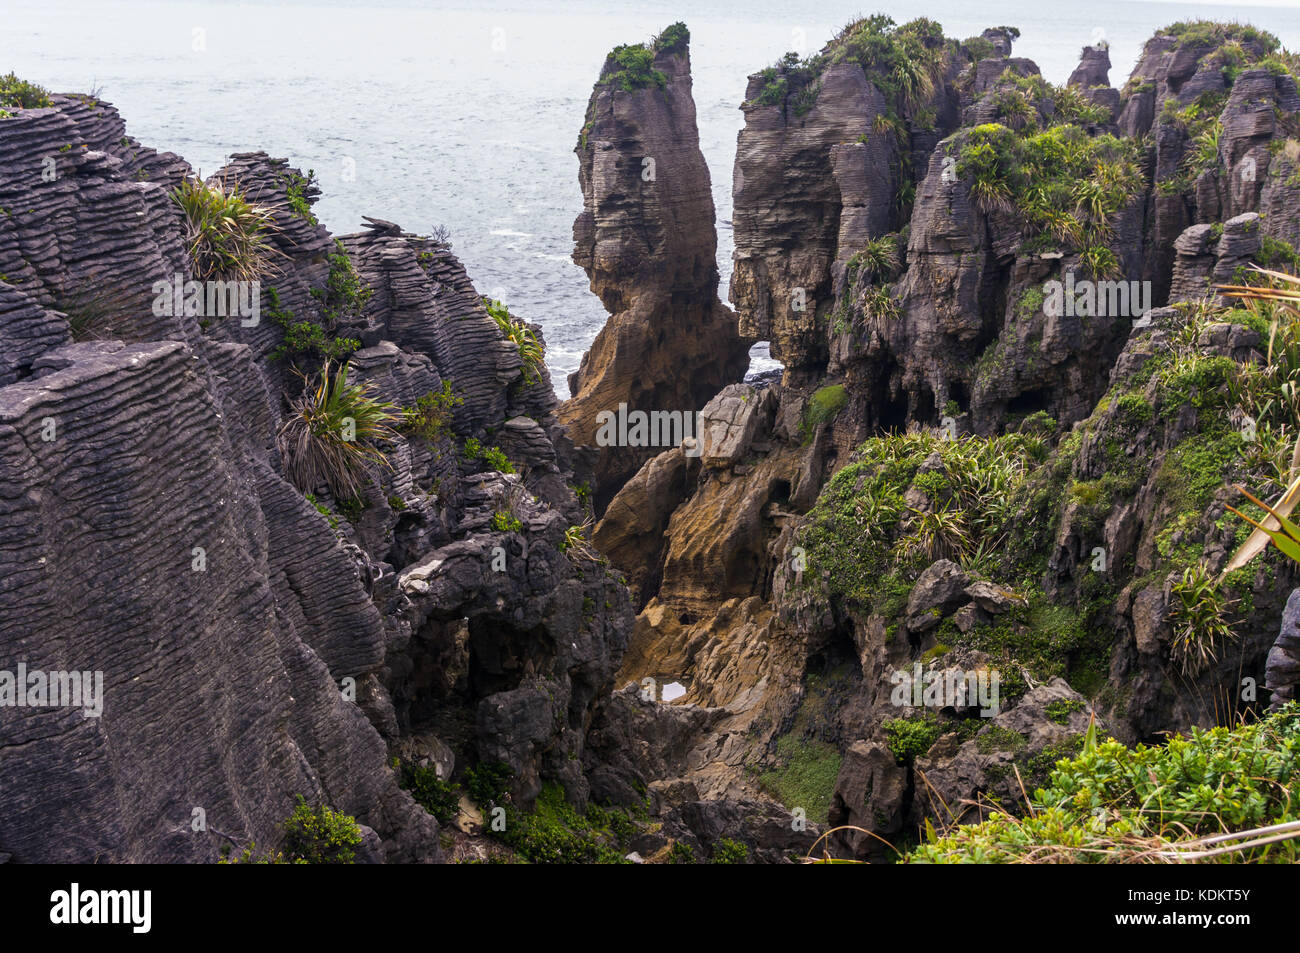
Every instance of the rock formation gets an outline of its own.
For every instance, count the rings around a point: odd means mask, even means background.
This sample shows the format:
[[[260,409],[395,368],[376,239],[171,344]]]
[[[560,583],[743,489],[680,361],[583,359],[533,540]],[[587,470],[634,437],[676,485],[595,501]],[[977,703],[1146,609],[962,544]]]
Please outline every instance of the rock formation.
[[[668,442],[639,446],[598,446],[601,412],[617,413],[622,403],[631,411],[693,413],[725,384],[741,379],[748,364],[747,345],[737,333],[734,314],[717,299],[716,232],[709,172],[699,148],[690,72],[689,33],[677,23],[646,47],[621,47],[607,58],[588,105],[587,118],[576,149],[585,208],[574,223],[574,260],[587,272],[592,288],[611,315],[569,382],[572,395],[560,414],[575,444],[598,448],[595,467],[595,501],[599,512],[627,478]]]
[[[1247,528],[1231,513],[1241,484],[1274,498],[1291,480],[1295,411],[1268,318],[1216,296],[1215,285],[1252,280],[1250,264],[1300,269],[1296,82],[1268,34],[1240,25],[1179,24],[1155,35],[1123,90],[1110,88],[1108,50],[1090,46],[1064,88],[1012,53],[1013,27],[955,42],[932,20],[854,22],[810,59],[789,56],[750,78],[735,166],[735,314],[718,301],[713,208],[697,135],[684,26],[608,57],[577,150],[584,198],[573,254],[611,314],[559,406],[531,343],[542,330],[485,306],[448,244],[373,218],[360,234],[334,237],[314,219],[312,179],[264,153],[239,154],[216,176],[271,213],[274,265],[262,280],[260,322],[156,306],[154,282],[195,276],[185,216],[169,194],[192,173],[182,159],[135,143],[107,102],[63,95],[0,120],[0,669],[103,672],[103,715],[42,705],[0,708],[0,860],[214,861],[223,845],[274,847],[296,796],[353,814],[363,827],[362,860],[488,859],[472,812],[490,805],[515,811],[501,843],[525,856],[663,862],[696,859],[790,862],[808,852],[828,825],[853,825],[828,841],[839,856],[880,860],[927,828],[1017,807],[1059,759],[1081,752],[1090,725],[1128,744],[1249,716],[1296,694],[1297,567],[1272,549],[1228,573]],[[280,430],[327,354],[404,414],[355,496],[294,469]],[[698,441],[601,447],[597,414],[629,410],[699,412]],[[401,786],[412,764],[475,791],[442,825]],[[784,371],[742,383],[747,343],[768,339]],[[605,825],[598,851],[550,826],[562,813],[569,823]],[[524,836],[534,802],[546,806],[541,847]]]
[[[582,517],[545,367],[525,375],[520,354],[491,320],[450,247],[373,219],[368,232],[334,241],[309,211],[318,191],[307,177],[262,153],[238,155],[215,176],[274,213],[275,272],[262,282],[258,321],[158,308],[152,284],[193,277],[182,214],[168,193],[192,172],[182,160],[135,144],[110,104],[87,97],[58,97],[0,122],[0,462],[4,487],[0,637],[8,670],[102,672],[102,717],[63,708],[4,708],[0,723],[0,852],[17,861],[212,861],[223,846],[274,848],[297,795],[353,815],[367,833],[362,860],[439,860],[438,824],[397,783],[388,748],[411,745],[509,764],[519,804],[527,805],[545,779],[562,781],[577,804],[586,798],[579,763],[588,722],[609,687],[631,622],[625,594],[603,568],[563,553],[566,529]],[[373,384],[379,397],[409,408],[447,383],[459,403],[445,434],[395,435],[361,500],[336,500],[324,485],[308,496],[287,481],[276,437],[292,397],[320,357],[286,349],[290,327],[311,327],[350,345],[352,378]],[[518,474],[497,474],[461,446],[467,438],[502,445]],[[349,308],[331,296],[356,279]],[[191,827],[199,808],[208,826]]]
[[[810,61],[790,57],[750,79],[735,171],[736,266],[730,291],[745,335],[768,340],[785,367],[780,383],[724,388],[707,407],[703,458],[668,450],[646,464],[611,500],[594,539],[628,577],[639,612],[619,681],[682,680],[685,710],[701,721],[679,764],[643,764],[641,775],[657,789],[732,801],[781,794],[784,772],[839,769],[825,822],[858,825],[889,840],[950,819],[945,803],[1022,800],[1012,767],[1027,779],[1078,747],[1090,717],[1129,743],[1248,707],[1237,683],[1242,673],[1286,696],[1287,632],[1268,655],[1295,571],[1275,554],[1222,584],[1252,612],[1233,618],[1227,642],[1199,660],[1183,655],[1193,580],[1221,571],[1241,530],[1224,515],[1236,481],[1259,484],[1271,471],[1233,441],[1244,410],[1217,375],[1261,361],[1259,329],[1201,299],[1252,262],[1296,264],[1288,242],[1298,216],[1280,205],[1288,177],[1292,78],[1264,65],[1269,41],[1233,29],[1155,37],[1122,95],[1108,85],[1108,51],[1088,47],[1067,89],[1045,84],[1033,62],[1010,57],[1014,31],[995,30],[964,44],[937,41],[928,20],[897,27],[874,20],[855,23]],[[1054,232],[1033,218],[1033,195],[997,200],[998,175],[978,171],[982,153],[1029,177],[1039,132],[1096,151],[1092,171],[1122,169],[1125,193],[1081,230],[1098,229],[1111,260],[1092,253],[1071,226]],[[958,567],[925,534],[958,514],[964,454],[1010,442],[1034,453],[1009,501],[1007,535]],[[1002,670],[1002,708],[990,721],[949,705],[935,721],[894,699],[891,677],[916,665],[930,675]],[[924,96],[902,99],[864,50],[933,49]],[[1084,316],[1050,306],[1048,296],[1074,282],[1125,289],[1125,310]],[[1223,133],[1206,167],[1194,166],[1203,118],[1221,114]],[[839,850],[868,859],[886,852],[877,839],[839,836]],[[1247,63],[1229,80],[1220,50],[1241,39]],[[1239,179],[1238,170],[1253,155],[1258,179]],[[1062,649],[1029,648],[1041,636]],[[1195,102],[1208,111],[1176,115]]]

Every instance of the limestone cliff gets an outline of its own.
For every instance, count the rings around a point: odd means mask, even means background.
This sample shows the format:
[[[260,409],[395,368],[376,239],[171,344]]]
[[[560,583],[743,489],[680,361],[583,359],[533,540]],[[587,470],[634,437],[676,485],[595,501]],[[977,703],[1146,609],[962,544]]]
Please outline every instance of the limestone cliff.
[[[1076,750],[1090,714],[1128,742],[1234,715],[1256,705],[1254,685],[1288,698],[1294,626],[1276,633],[1296,572],[1274,553],[1220,583],[1225,609],[1207,610],[1205,587],[1246,532],[1226,511],[1238,482],[1279,492],[1295,438],[1271,392],[1246,385],[1266,359],[1260,319],[1201,298],[1252,262],[1295,268],[1292,156],[1294,78],[1270,56],[1277,42],[1249,28],[1181,24],[1154,37],[1123,93],[1108,86],[1108,51],[1089,47],[1066,88],[1045,83],[1033,62],[1012,57],[1009,27],[957,44],[926,20],[898,27],[874,18],[853,24],[809,61],[792,55],[750,79],[736,165],[736,264],[731,291],[743,333],[769,340],[786,367],[780,381],[722,389],[706,408],[703,459],[668,450],[645,465],[609,503],[594,539],[628,577],[640,610],[619,678],[683,681],[685,709],[701,721],[690,738],[672,734],[676,762],[645,765],[642,774],[669,801],[681,791],[724,801],[773,796],[794,809],[788,777],[826,771],[839,774],[818,821],[857,825],[890,840],[951,819],[951,806],[985,795],[1018,804],[1017,769],[1028,786],[1055,758]],[[966,705],[949,706],[937,723],[898,706],[890,677],[915,665],[932,674],[999,669],[1007,682],[1001,712],[984,721]],[[1141,290],[1119,311],[1082,314],[1052,307],[1049,296],[1074,281]],[[847,854],[876,857],[881,842],[851,834],[836,841]],[[1240,436],[1267,416],[1266,443]]]
[[[58,97],[0,122],[0,577],[0,669],[103,672],[102,717],[63,707],[5,707],[0,714],[0,854],[17,861],[213,861],[223,847],[274,849],[296,796],[354,815],[363,827],[362,861],[441,860],[438,823],[399,786],[392,756],[432,758],[444,778],[478,760],[505,763],[518,804],[527,806],[546,780],[561,781],[579,806],[587,794],[579,766],[587,727],[617,668],[631,619],[625,592],[601,566],[564,551],[567,528],[583,519],[545,366],[529,367],[486,310],[449,246],[373,219],[367,232],[335,240],[310,212],[318,191],[309,177],[262,153],[238,155],[214,177],[270,213],[273,269],[260,282],[260,314],[222,315],[160,306],[153,285],[196,277],[181,211],[169,193],[193,172],[183,160],[136,144],[111,105],[91,97]],[[353,376],[395,406],[410,408],[448,388],[447,420],[392,433],[357,499],[338,499],[326,484],[299,488],[288,480],[277,435],[308,375],[316,373],[326,348],[341,350]]]
[[[560,411],[575,444],[597,447],[598,415],[626,404],[631,411],[695,412],[725,384],[741,379],[748,364],[747,346],[737,332],[734,314],[717,299],[716,231],[709,172],[699,147],[691,80],[688,31],[677,23],[647,46],[622,46],[609,55],[594,88],[577,148],[584,208],[574,224],[574,261],[584,268],[610,317],[570,380],[571,398]],[[595,467],[595,500],[599,511],[635,469],[660,450],[658,446],[599,446]]]

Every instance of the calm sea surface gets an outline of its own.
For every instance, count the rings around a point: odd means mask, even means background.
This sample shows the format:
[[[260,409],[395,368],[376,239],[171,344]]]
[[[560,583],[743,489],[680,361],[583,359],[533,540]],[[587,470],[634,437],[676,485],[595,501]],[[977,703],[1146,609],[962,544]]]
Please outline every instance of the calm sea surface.
[[[719,255],[724,300],[730,271],[731,173],[746,77],[791,49],[815,53],[841,26],[862,13],[886,12],[901,22],[921,14],[937,19],[950,36],[967,37],[993,25],[1015,25],[1023,31],[1015,53],[1035,59],[1048,79],[1064,83],[1084,45],[1104,39],[1111,43],[1112,85],[1121,85],[1154,29],[1185,18],[1247,20],[1278,35],[1288,48],[1300,48],[1300,10],[1295,2],[1260,5],[1181,2],[969,0],[777,0],[426,2],[398,0],[267,0],[184,2],[108,0],[0,0],[0,68],[64,93],[97,88],[122,111],[132,135],[151,146],[180,153],[205,174],[217,170],[228,153],[261,149],[316,171],[325,193],[315,210],[335,233],[356,231],[364,214],[392,220],[417,233],[444,224],[477,286],[544,327],[557,391],[567,396],[566,380],[607,316],[571,259],[571,224],[581,205],[575,145],[591,87],[609,48],[646,39],[673,21],[684,20],[692,31],[692,60],[702,148],[710,167],[719,224]],[[751,371],[775,367],[758,344]]]

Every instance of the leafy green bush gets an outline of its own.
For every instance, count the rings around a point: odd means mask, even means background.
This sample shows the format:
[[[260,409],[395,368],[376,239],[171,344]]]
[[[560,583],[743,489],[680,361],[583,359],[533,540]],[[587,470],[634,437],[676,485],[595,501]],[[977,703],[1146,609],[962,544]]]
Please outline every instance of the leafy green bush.
[[[977,126],[967,134],[959,150],[957,174],[971,181],[971,197],[985,209],[1017,210],[1036,230],[1072,247],[1093,250],[1085,263],[1095,274],[1111,272],[1112,260],[1101,253],[1113,235],[1111,219],[1139,193],[1143,185],[1136,142],[1108,135],[1090,136],[1076,124],[1055,125],[1022,137],[1005,125],[994,123]]]
[[[405,435],[419,438],[431,444],[436,442],[449,434],[455,408],[464,404],[464,399],[453,394],[451,380],[443,380],[441,390],[436,392],[432,391],[418,398],[415,405],[402,409],[402,421],[398,429]]]
[[[394,404],[376,399],[374,383],[354,384],[348,383],[348,365],[342,364],[335,371],[327,360],[314,387],[309,385],[302,395],[291,402],[291,413],[279,431],[278,442],[287,477],[302,491],[311,492],[324,482],[339,502],[360,496],[366,469],[373,464],[387,466],[387,456],[374,444],[393,439],[395,434],[390,425],[396,420]]]
[[[675,50],[689,43],[690,37],[689,29],[683,22],[677,21],[667,27],[657,36],[653,39],[652,44],[654,51]]]
[[[484,808],[507,803],[509,789],[513,775],[508,765],[500,762],[481,762],[466,769],[464,777],[465,789],[473,802]]]
[[[316,181],[314,170],[309,170],[305,177],[296,171],[287,171],[280,177],[281,181],[286,187],[286,193],[287,203],[291,212],[296,216],[314,225],[319,223],[312,212],[308,194],[315,189]]]
[[[826,54],[818,57],[820,67],[844,61],[858,62],[871,81],[884,94],[889,108],[897,114],[923,106],[932,96],[945,66],[947,45],[940,24],[926,18],[918,18],[899,26],[888,16],[878,14],[856,20],[844,28],[828,46]]]
[[[327,321],[331,327],[346,323],[352,323],[361,319],[367,303],[373,294],[373,290],[360,278],[342,242],[335,239],[336,252],[328,256],[330,268],[324,289],[312,289],[311,294],[320,301]]]
[[[602,82],[618,85],[622,90],[629,92],[652,86],[662,89],[666,86],[667,75],[653,66],[656,50],[643,44],[629,44],[615,47],[609,56],[619,69],[610,72]]]
[[[355,819],[324,805],[311,808],[302,796],[298,795],[295,809],[285,823],[284,851],[290,862],[314,864],[352,864],[355,857],[354,849],[362,843],[362,835]]]
[[[918,757],[929,751],[943,731],[943,724],[937,719],[923,716],[911,718],[897,718],[886,721],[883,726],[886,735],[887,745],[897,761],[901,764],[910,764]]]
[[[981,36],[968,38],[962,42],[962,47],[972,63],[991,57],[995,52],[994,44],[986,38]]]
[[[323,326],[311,320],[297,321],[292,311],[284,307],[275,286],[265,289],[268,305],[266,309],[269,318],[283,329],[283,342],[269,354],[271,360],[283,360],[299,355],[308,355],[329,361],[343,361],[361,347],[361,342],[353,338],[331,336]]]
[[[517,533],[522,532],[523,528],[522,522],[512,514],[506,512],[498,511],[492,514],[490,524],[492,529],[498,532]]]
[[[505,474],[513,474],[515,470],[503,451],[498,447],[486,447],[477,438],[471,437],[465,441],[464,448],[465,457],[472,461],[481,461],[488,469]]]
[[[717,864],[746,864],[749,856],[749,849],[745,844],[726,838],[720,838],[713,848],[712,863]]]
[[[1292,839],[1270,844],[1194,844],[1196,839],[1300,819],[1300,802],[1293,790],[1293,780],[1300,767],[1300,707],[1295,702],[1256,723],[1235,728],[1193,729],[1188,736],[1174,736],[1166,746],[1129,748],[1111,739],[1055,766],[1044,787],[1034,791],[1030,816],[1020,819],[998,812],[981,824],[960,826],[915,849],[905,860],[912,863],[1100,862],[1167,861],[1194,856],[1197,849],[1222,851],[1213,860],[1294,863],[1300,858],[1300,840]]]
[[[1048,456],[1045,441],[1036,434],[1011,434],[996,438],[963,437],[952,441],[925,432],[872,438],[859,447],[854,458],[824,486],[801,536],[813,575],[824,573],[832,594],[881,611],[891,598],[888,591],[895,574],[918,570],[943,554],[959,561],[976,561],[999,547],[1013,526],[1013,493],[1031,469]],[[945,497],[927,512],[910,507],[904,496],[930,455],[938,454],[943,469],[935,471],[949,487]]]
[[[451,824],[459,812],[460,788],[453,783],[439,778],[435,767],[402,762],[399,768],[399,785],[411,793],[413,798],[441,824]]]
[[[627,863],[619,849],[620,835],[611,828],[613,812],[591,807],[585,815],[579,813],[567,802],[563,788],[553,782],[544,785],[532,812],[523,812],[514,808],[503,795],[491,794],[490,803],[506,810],[504,830],[493,830],[489,825],[489,833],[513,849],[528,862],[546,864],[614,864]],[[626,832],[624,825],[619,825],[620,831]]]
[[[5,117],[10,114],[3,111],[5,107],[15,109],[38,108],[53,106],[47,90],[40,86],[20,79],[11,72],[0,76],[0,111]]]
[[[276,228],[272,209],[248,201],[236,184],[222,180],[206,183],[196,177],[186,177],[170,195],[184,213],[186,224],[186,246],[198,280],[229,280],[258,281],[274,271],[272,259],[277,253],[270,239]]]
[[[669,864],[695,864],[696,860],[693,848],[687,843],[680,841],[675,841],[672,845],[664,861]]]

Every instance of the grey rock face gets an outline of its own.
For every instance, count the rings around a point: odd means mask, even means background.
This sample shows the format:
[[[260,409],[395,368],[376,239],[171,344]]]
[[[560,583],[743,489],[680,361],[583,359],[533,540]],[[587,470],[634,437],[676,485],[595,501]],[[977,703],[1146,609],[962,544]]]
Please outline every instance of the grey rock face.
[[[318,296],[339,250],[329,232],[287,200],[294,169],[259,152],[238,155],[217,175],[273,211],[276,272],[264,281],[260,323],[154,313],[151,284],[191,275],[180,212],[167,194],[191,169],[128,139],[111,105],[57,96],[55,108],[23,111],[0,128],[0,378],[0,668],[102,672],[103,716],[86,719],[79,708],[0,707],[0,852],[17,861],[213,861],[224,844],[274,848],[297,794],[355,816],[363,832],[362,861],[440,860],[437,823],[398,786],[388,755],[439,706],[454,724],[482,724],[481,753],[513,764],[526,797],[546,776],[586,794],[578,768],[587,725],[617,666],[631,621],[626,594],[601,566],[588,566],[584,582],[561,546],[567,527],[582,520],[545,367],[525,379],[516,347],[504,340],[449,247],[377,220],[341,244],[371,294],[362,311],[329,318]],[[353,379],[370,381],[382,398],[406,407],[449,380],[459,400],[453,433],[428,442],[397,436],[387,449],[390,467],[376,470],[356,523],[322,513],[283,477],[276,435],[298,381],[273,354],[284,338],[266,292],[274,286],[282,320],[312,321],[364,345],[352,358]],[[504,425],[502,444],[520,474],[506,479],[464,459],[455,439]],[[520,521],[514,533],[490,531],[493,513],[512,505]],[[508,548],[508,572],[491,570],[492,544]],[[531,717],[537,685],[546,685],[546,717]],[[450,753],[449,745],[427,737],[415,747]],[[205,812],[207,831],[191,831],[195,808]],[[318,191],[300,180],[309,208]],[[317,505],[339,505],[319,487]],[[40,175],[53,154],[57,177]],[[447,736],[473,750],[475,737]]]
[[[1283,612],[1280,632],[1269,653],[1266,664],[1265,688],[1272,693],[1271,707],[1279,707],[1285,702],[1296,698],[1296,688],[1300,683],[1300,589],[1291,593]]]
[[[1103,44],[1099,46],[1087,46],[1083,48],[1081,61],[1067,81],[1067,86],[1082,86],[1085,90],[1097,87],[1109,87],[1109,72],[1111,64],[1107,45]]]
[[[653,65],[664,84],[625,90],[617,79],[618,63],[609,56],[587,106],[587,121],[576,149],[585,207],[574,223],[574,261],[588,273],[591,288],[611,315],[570,380],[572,395],[559,412],[575,445],[595,448],[595,505],[599,513],[640,466],[663,449],[662,442],[610,446],[601,436],[602,413],[616,414],[623,403],[632,412],[694,413],[722,387],[741,378],[748,365],[748,343],[738,333],[735,316],[717,297],[715,213],[708,169],[699,146],[687,37],[654,49]]]

